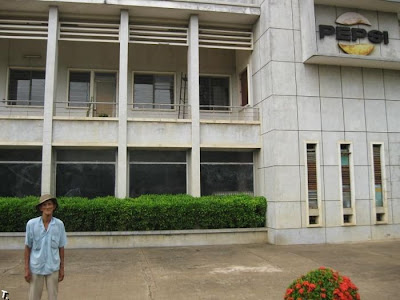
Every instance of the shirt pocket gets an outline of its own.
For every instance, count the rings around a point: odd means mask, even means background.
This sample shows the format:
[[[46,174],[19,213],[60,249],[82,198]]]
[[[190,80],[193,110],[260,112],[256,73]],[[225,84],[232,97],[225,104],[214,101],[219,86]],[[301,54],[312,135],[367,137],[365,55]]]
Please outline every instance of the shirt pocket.
[[[54,248],[59,248],[59,239],[56,237],[52,237],[51,240],[51,247]]]
[[[33,249],[35,250],[39,250],[41,249],[42,239],[41,237],[34,237],[33,240]]]

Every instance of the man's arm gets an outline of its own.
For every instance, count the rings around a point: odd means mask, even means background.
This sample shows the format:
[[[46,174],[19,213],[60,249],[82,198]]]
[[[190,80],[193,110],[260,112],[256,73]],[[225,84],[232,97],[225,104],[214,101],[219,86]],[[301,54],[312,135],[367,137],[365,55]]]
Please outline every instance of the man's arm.
[[[64,247],[60,247],[62,248],[59,248],[60,262],[59,278],[58,279],[60,283],[64,278]]]
[[[25,265],[25,273],[24,277],[27,282],[29,283],[31,279],[30,264],[30,258],[31,248],[29,248],[26,244],[25,247],[24,255]]]

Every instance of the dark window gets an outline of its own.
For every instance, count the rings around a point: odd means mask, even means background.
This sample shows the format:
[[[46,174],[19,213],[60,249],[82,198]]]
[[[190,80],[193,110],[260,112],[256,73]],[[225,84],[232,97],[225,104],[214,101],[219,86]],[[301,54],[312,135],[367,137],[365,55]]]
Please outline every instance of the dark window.
[[[113,196],[115,193],[115,150],[59,150],[57,153],[56,184],[57,196],[78,196],[90,198],[105,196]]]
[[[381,155],[381,145],[373,145],[373,157],[374,169],[375,199],[375,203],[376,207],[383,207],[383,202],[382,181],[382,176]]]
[[[212,77],[200,76],[199,83],[200,109],[205,110],[226,110],[229,105],[229,77]]]
[[[130,197],[136,197],[145,194],[186,194],[186,151],[143,151],[139,150],[130,152],[130,166],[129,170],[130,174]]]
[[[253,194],[253,154],[250,152],[227,152],[201,151],[201,164],[200,168],[201,176],[201,194],[204,195],[239,194],[240,193]]]
[[[316,153],[316,144],[307,144],[307,168],[308,190],[308,198],[309,208],[312,209],[317,209],[318,207],[318,193],[317,186],[318,188],[317,182],[318,184],[317,176]]]
[[[350,145],[348,144],[343,144],[340,146],[341,152],[341,167],[342,185],[342,189],[343,207],[346,208],[351,208],[351,189],[350,168]]]
[[[8,105],[24,105],[39,106],[43,106],[44,102],[45,80],[45,71],[31,70],[22,70],[10,69],[9,74],[8,99]]]
[[[41,150],[37,149],[22,150],[16,149],[0,149],[0,196],[15,197],[22,197],[32,195],[39,196],[41,191],[41,172],[42,166],[41,161],[42,157]]]
[[[87,106],[90,100],[90,78],[91,76],[89,71],[82,72],[76,71],[71,71],[69,74],[69,106],[79,107],[83,107]]]
[[[170,109],[174,108],[170,104],[174,103],[174,75],[148,74],[134,74],[134,107],[139,108],[147,108]]]
[[[247,68],[240,74],[241,92],[241,105],[244,106],[248,104],[248,81]]]

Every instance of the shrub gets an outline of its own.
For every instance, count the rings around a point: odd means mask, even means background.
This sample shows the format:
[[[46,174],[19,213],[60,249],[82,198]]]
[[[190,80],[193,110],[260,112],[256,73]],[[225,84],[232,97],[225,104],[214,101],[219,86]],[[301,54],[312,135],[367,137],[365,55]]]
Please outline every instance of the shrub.
[[[322,299],[331,300],[355,300],[361,299],[357,288],[348,277],[340,275],[338,272],[329,268],[321,267],[319,269],[313,270],[297,279],[287,288],[284,298],[286,300],[318,300]]]
[[[143,195],[137,198],[118,199],[114,197],[104,197],[91,199],[75,197],[61,197],[57,198],[59,206],[54,215],[64,221],[67,232],[86,231],[131,231],[164,230],[203,229],[264,227],[266,219],[266,199],[262,197],[254,197],[246,195],[216,196],[201,197],[197,198],[187,195]],[[38,202],[38,197],[28,197],[24,198],[0,198],[0,232],[24,232],[27,220],[39,216],[34,207]]]

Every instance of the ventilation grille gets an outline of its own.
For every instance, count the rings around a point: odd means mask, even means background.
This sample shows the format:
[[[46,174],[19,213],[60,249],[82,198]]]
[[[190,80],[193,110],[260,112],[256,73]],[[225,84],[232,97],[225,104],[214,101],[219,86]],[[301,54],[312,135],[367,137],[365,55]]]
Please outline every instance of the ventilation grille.
[[[209,28],[199,27],[199,46],[209,48],[231,49],[240,50],[253,50],[253,33],[249,31],[240,30],[232,29],[221,29]]]
[[[71,22],[60,22],[60,29],[59,40],[77,41],[98,42],[112,42],[119,43],[119,24],[95,23]]]
[[[170,26],[150,25],[138,24],[130,25],[130,34],[129,43],[154,44],[160,44],[182,46],[188,46],[188,30],[186,27]]]
[[[20,20],[0,19],[0,38],[25,39],[47,39],[48,33],[48,21],[26,20]]]

